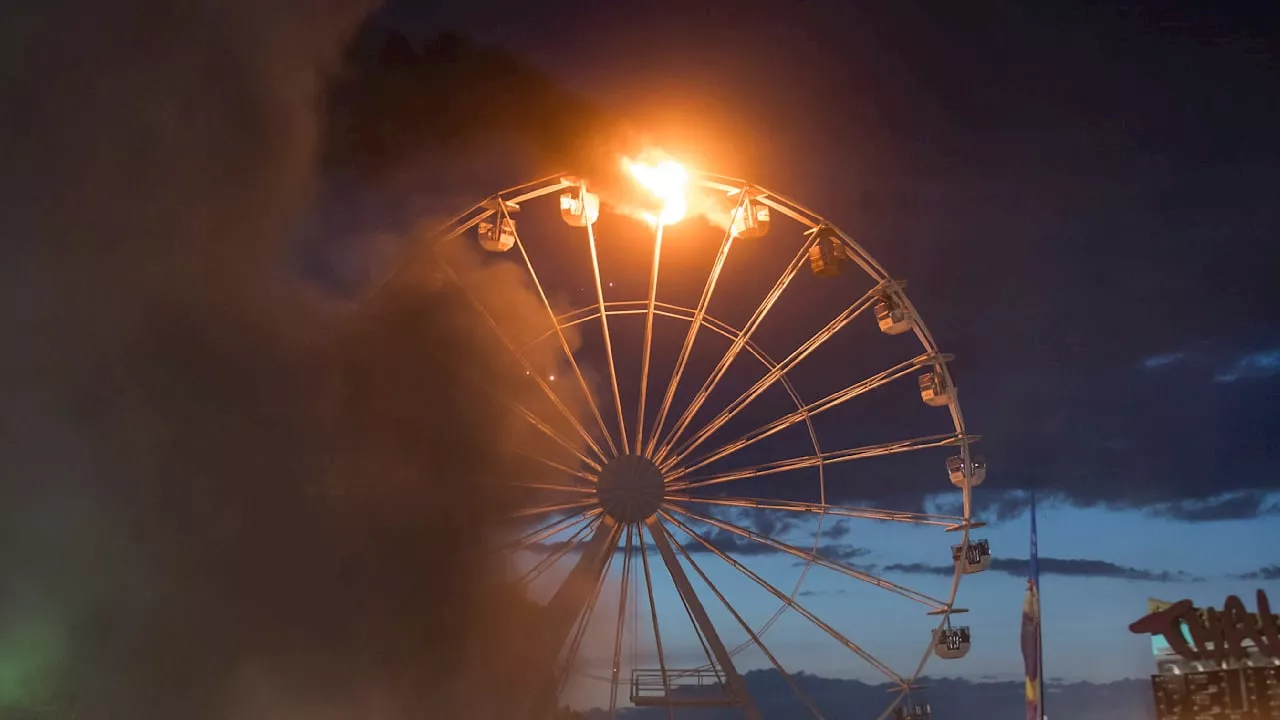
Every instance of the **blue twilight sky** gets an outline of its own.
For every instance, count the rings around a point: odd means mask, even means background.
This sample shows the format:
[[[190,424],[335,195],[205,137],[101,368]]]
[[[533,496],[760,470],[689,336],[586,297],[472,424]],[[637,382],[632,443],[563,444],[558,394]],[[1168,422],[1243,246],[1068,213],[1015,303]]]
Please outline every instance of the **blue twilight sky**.
[[[1280,346],[1274,285],[1280,212],[1273,196],[1280,178],[1279,110],[1275,12],[1229,3],[1210,11],[1172,2],[1110,4],[992,2],[969,3],[711,3],[691,10],[670,2],[635,6],[571,2],[549,7],[494,4],[446,10],[393,2],[377,21],[419,43],[432,33],[453,28],[520,53],[558,84],[623,117],[677,156],[701,168],[748,178],[799,200],[848,231],[896,276],[911,280],[909,291],[943,350],[953,352],[967,418],[992,466],[975,509],[1000,560],[1027,558],[1027,488],[1040,493],[1046,670],[1050,678],[1100,680],[1145,674],[1152,668],[1149,642],[1126,631],[1150,597],[1217,605],[1226,594],[1278,589],[1280,488],[1276,480]],[[929,625],[896,599],[820,569],[804,585],[803,601],[868,649],[908,666],[923,648]],[[929,672],[1005,680],[1022,672],[1017,637],[1025,581],[1019,566],[999,565],[960,586],[976,642],[968,659]],[[856,564],[923,592],[944,593],[948,579],[928,570],[945,563],[949,537],[928,530],[858,522],[831,542]],[[939,471],[945,453],[928,461],[833,479],[840,501],[903,508],[952,503]],[[874,677],[847,653],[788,614],[764,637],[788,667],[832,676]],[[890,439],[907,426],[880,414],[902,395],[835,421],[822,440],[828,449]],[[861,378],[881,357],[853,345],[833,349],[799,384]],[[704,554],[698,558],[748,619],[770,616],[777,603]],[[814,296],[778,313],[788,319],[765,332],[783,353],[802,320],[822,322],[843,305]],[[571,305],[582,260],[554,250],[543,257]],[[605,281],[644,284],[645,254],[617,253]],[[698,655],[696,640],[675,617],[663,617],[668,653]],[[746,560],[782,585],[799,571],[786,557],[757,553]],[[693,251],[673,258],[664,292],[698,294],[679,270],[698,265]],[[785,497],[797,487],[756,482],[744,494]],[[611,637],[589,641],[587,655],[606,668]],[[740,320],[753,306],[731,292],[722,309]],[[668,246],[706,249],[690,229]],[[812,539],[813,527],[793,522],[778,533]],[[518,93],[503,104],[504,112],[521,113]],[[793,437],[773,449],[805,447]]]

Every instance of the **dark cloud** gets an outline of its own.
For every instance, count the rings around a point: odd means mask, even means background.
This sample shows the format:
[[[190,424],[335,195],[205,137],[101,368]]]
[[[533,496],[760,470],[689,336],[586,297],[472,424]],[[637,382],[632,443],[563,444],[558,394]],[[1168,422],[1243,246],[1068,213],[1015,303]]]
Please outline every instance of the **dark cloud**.
[[[1181,571],[1155,571],[1132,568],[1101,560],[1083,559],[1062,559],[1041,557],[1038,563],[1041,574],[1047,574],[1082,577],[1093,577],[1155,582],[1187,582],[1201,579]],[[948,565],[937,566],[918,563],[884,565],[882,571],[921,574],[952,575],[955,567]],[[1024,559],[993,558],[989,570],[1019,577],[1027,577],[1029,572],[1029,561]]]
[[[1272,565],[1263,567],[1257,570],[1244,573],[1237,575],[1238,578],[1244,580],[1261,580],[1265,581],[1280,580],[1280,565]]]
[[[836,521],[829,521],[821,531],[820,536],[824,538],[834,540],[841,539],[849,535],[852,531],[849,521]]]
[[[1247,353],[1239,357],[1228,367],[1219,372],[1214,378],[1214,382],[1229,383],[1245,380],[1270,378],[1280,374],[1280,349],[1271,349]]]
[[[827,596],[834,595],[842,595],[847,594],[847,590],[842,588],[836,588],[838,589],[824,590],[815,590],[809,589],[803,590],[797,594],[801,597]]]
[[[1187,499],[1157,504],[1148,510],[1149,514],[1156,516],[1191,522],[1217,521],[1247,519],[1265,515],[1280,513],[1280,500],[1275,492],[1236,492],[1200,499]]]

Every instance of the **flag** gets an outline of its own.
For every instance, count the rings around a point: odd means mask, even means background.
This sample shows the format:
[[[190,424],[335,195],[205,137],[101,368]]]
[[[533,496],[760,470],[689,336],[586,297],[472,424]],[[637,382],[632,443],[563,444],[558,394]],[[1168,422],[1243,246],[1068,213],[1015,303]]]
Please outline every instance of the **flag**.
[[[1042,720],[1044,716],[1040,602],[1038,567],[1038,549],[1034,495],[1032,494],[1030,512],[1030,548],[1029,573],[1022,617],[1021,642],[1025,669],[1027,720]]]

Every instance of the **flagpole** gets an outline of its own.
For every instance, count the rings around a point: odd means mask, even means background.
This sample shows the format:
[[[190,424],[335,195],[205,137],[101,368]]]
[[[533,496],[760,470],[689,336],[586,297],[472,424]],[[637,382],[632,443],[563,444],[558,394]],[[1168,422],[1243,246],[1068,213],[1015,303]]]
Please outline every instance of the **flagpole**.
[[[1034,550],[1037,556],[1036,571],[1037,600],[1039,621],[1037,625],[1037,643],[1039,674],[1038,680],[1039,686],[1037,696],[1039,703],[1039,711],[1041,720],[1047,720],[1045,687],[1046,689],[1046,680],[1043,647],[1043,594],[1040,587],[1038,565],[1038,533],[1036,529],[1036,514],[1035,494],[1033,486],[1031,493],[1032,534],[1035,545]]]

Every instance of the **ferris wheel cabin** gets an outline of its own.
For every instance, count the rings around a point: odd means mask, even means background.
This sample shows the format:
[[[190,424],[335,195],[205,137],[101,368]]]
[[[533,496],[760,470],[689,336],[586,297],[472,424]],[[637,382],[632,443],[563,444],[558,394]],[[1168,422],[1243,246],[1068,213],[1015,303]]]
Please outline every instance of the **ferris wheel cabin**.
[[[940,369],[937,369],[919,376],[919,387],[922,400],[931,407],[943,407],[949,404],[952,398],[952,389]]]
[[[877,302],[874,308],[875,315],[879,329],[887,335],[899,335],[909,331],[912,327],[914,319],[911,312],[899,298],[891,294],[886,293]]]
[[[748,198],[732,213],[731,228],[734,237],[745,239],[756,239],[765,236],[769,231],[771,220],[770,210],[768,206]]]
[[[969,653],[971,642],[970,628],[966,626],[956,627],[949,626],[933,630],[934,655],[945,660],[959,659],[964,657]]]
[[[990,566],[992,559],[989,541],[985,539],[969,540],[968,545],[960,544],[951,546],[954,564],[965,574],[973,574],[987,570]]]
[[[848,260],[848,253],[836,232],[830,226],[820,225],[809,232],[813,237],[813,243],[809,249],[809,262],[812,273],[818,277],[835,277],[842,273],[844,263]]]
[[[962,456],[952,456],[947,459],[947,469],[949,478],[952,484],[960,488],[967,486],[974,487],[982,484],[986,475],[986,460],[981,456],[971,456],[967,470]]]
[[[926,703],[924,704],[905,704],[900,706],[894,710],[893,720],[931,720],[931,706]]]
[[[561,216],[565,223],[572,227],[584,227],[594,224],[599,217],[600,201],[598,195],[580,188],[563,193],[559,198],[559,204]]]

